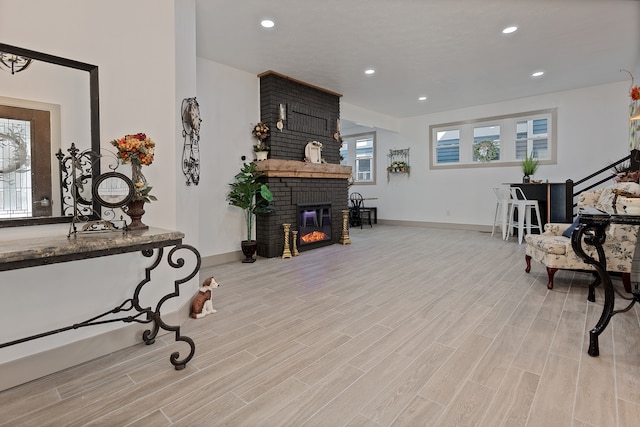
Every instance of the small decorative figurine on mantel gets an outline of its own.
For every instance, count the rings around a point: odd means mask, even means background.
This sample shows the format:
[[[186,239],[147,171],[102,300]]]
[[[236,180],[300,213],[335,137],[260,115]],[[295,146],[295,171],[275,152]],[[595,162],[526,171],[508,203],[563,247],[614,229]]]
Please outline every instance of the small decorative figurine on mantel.
[[[212,290],[220,285],[215,281],[214,277],[209,277],[203,282],[193,300],[191,310],[191,318],[198,319],[217,312],[213,307],[212,302]]]
[[[305,147],[305,162],[316,163],[326,163],[322,157],[322,150],[323,144],[318,141],[310,141]]]

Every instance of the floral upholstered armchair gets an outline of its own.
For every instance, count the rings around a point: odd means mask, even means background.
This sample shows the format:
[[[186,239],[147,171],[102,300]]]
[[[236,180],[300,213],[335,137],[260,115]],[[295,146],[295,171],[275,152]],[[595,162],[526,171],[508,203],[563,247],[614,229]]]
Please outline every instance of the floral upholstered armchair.
[[[548,275],[548,289],[553,289],[555,272],[560,269],[588,271],[595,271],[594,267],[584,262],[574,251],[571,244],[571,234],[577,225],[577,219],[573,224],[547,223],[542,234],[529,234],[525,236],[526,248],[526,272],[529,273],[531,268],[531,259],[541,263],[546,267]],[[603,248],[606,258],[607,272],[621,273],[624,286],[627,292],[631,292],[630,276],[639,230],[639,226],[620,224],[612,224],[607,227],[606,238]],[[605,188],[581,193],[578,202],[578,207],[591,206],[608,212],[612,211],[615,202],[619,213],[624,209],[617,200],[614,190],[619,190],[629,193],[640,195],[640,185],[632,182],[621,182]],[[594,246],[584,245],[585,252],[596,259],[598,258]]]

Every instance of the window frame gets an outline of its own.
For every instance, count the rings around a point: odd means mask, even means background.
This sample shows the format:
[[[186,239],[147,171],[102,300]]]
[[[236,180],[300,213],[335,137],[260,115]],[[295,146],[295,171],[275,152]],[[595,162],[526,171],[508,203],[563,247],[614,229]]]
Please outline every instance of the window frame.
[[[370,132],[366,132],[355,134],[342,136],[343,143],[347,143],[347,155],[346,159],[341,159],[341,165],[351,166],[352,170],[352,180],[353,184],[364,185],[375,185],[377,177],[376,142],[377,136],[375,130]],[[357,179],[358,172],[356,150],[356,140],[371,136],[372,142],[372,151],[370,159],[371,163],[371,180],[361,180]],[[341,148],[341,157],[343,151]]]
[[[549,159],[539,159],[539,164],[546,165],[557,164],[557,108],[544,109],[512,114],[446,123],[429,125],[429,169],[435,170],[442,169],[476,168],[489,167],[521,166],[521,160],[515,158],[516,154],[515,144],[516,138],[516,123],[525,120],[533,120],[541,118],[547,118],[547,135]],[[499,159],[488,162],[473,161],[474,127],[500,125],[500,150]],[[456,130],[460,130],[459,151],[459,162],[437,163],[437,141],[436,136],[438,132]]]

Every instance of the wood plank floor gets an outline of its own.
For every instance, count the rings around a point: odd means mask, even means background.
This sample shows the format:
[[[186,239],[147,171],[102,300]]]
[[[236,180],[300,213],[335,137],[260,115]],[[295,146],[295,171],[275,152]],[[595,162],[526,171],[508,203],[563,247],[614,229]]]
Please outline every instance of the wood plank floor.
[[[292,259],[260,259],[254,264],[231,263],[201,271],[201,280],[213,274],[222,287],[214,292],[214,306],[219,312],[199,320],[187,319],[181,331],[196,341],[196,355],[184,371],[175,371],[167,359],[172,350],[187,351],[168,334],[151,346],[141,344],[0,393],[0,425],[7,426],[392,426],[543,426],[608,427],[638,426],[640,417],[640,341],[638,309],[615,316],[600,338],[600,358],[587,356],[588,332],[596,323],[604,300],[599,288],[596,303],[586,302],[588,274],[559,271],[553,292],[546,289],[546,272],[540,264],[533,264],[531,274],[524,273],[524,247],[481,232],[378,225],[371,229],[351,229],[352,245],[335,245],[305,252]]]

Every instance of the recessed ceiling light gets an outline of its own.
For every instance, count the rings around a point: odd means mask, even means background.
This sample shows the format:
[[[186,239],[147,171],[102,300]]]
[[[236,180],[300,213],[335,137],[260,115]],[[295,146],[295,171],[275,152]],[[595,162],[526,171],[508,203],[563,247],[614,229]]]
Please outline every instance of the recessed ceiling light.
[[[516,26],[511,26],[504,28],[502,31],[503,34],[509,34],[514,32],[519,28]]]
[[[420,96],[418,99],[418,101],[425,101],[427,100],[427,96]]]
[[[265,28],[270,28],[274,27],[275,24],[273,20],[269,19],[265,19],[261,21],[261,26]]]
[[[374,74],[375,72],[375,70],[373,69],[368,69],[364,71],[365,74],[370,75]]]
[[[544,71],[539,71],[532,73],[531,77],[540,77],[545,74]]]

